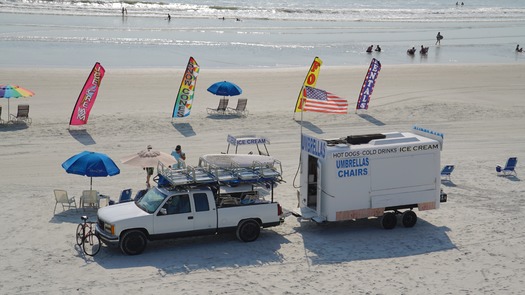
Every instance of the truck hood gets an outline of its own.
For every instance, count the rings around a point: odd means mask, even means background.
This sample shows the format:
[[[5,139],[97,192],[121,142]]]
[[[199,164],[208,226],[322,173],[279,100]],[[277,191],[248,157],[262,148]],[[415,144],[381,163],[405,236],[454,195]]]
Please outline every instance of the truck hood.
[[[108,223],[113,224],[123,220],[145,216],[150,214],[142,210],[133,202],[125,202],[127,203],[117,204],[113,205],[104,207],[99,209],[97,214],[98,218]]]

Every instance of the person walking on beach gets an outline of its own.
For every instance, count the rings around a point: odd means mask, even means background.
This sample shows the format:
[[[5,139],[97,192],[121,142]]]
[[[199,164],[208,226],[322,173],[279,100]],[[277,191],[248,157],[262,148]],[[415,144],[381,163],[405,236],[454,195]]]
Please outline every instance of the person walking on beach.
[[[154,167],[145,167],[144,169],[146,172],[147,173],[146,184],[149,189],[150,186],[150,181],[152,174],[153,176],[154,171]],[[147,148],[148,151],[151,151],[152,147],[151,145],[148,145]]]
[[[171,17],[169,13],[168,14],[167,18],[169,23],[170,19],[171,21]]]
[[[436,36],[436,38],[437,40],[435,45],[439,45],[438,44],[440,45],[440,41],[444,38],[443,37],[440,33],[439,31]]]
[[[151,176],[153,175],[154,171],[154,167],[145,167],[144,170],[146,170],[147,174],[146,184],[148,188],[151,186],[150,183]]]
[[[185,161],[186,160],[186,156],[184,152],[182,150],[180,145],[177,145],[175,149],[171,154],[177,161],[177,168],[180,169],[182,165],[181,164],[181,160]]]

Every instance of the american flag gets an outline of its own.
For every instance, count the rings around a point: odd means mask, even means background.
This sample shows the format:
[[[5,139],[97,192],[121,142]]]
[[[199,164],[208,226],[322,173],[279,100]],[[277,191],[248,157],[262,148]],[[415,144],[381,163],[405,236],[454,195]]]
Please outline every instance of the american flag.
[[[307,86],[305,86],[306,92],[306,98],[303,109],[304,111],[326,113],[342,114],[346,114],[348,109],[348,101],[324,90],[319,89]]]

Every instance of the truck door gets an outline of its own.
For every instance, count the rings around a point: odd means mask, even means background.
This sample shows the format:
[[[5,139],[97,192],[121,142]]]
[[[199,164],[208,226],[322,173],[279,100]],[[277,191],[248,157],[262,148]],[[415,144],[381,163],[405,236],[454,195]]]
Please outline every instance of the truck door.
[[[154,219],[154,228],[155,234],[170,233],[181,233],[194,230],[194,217],[191,208],[190,199],[188,194],[184,194],[182,195],[175,195],[168,198]]]
[[[193,194],[194,208],[195,208],[194,217],[194,230],[203,231],[215,231],[217,226],[217,213],[215,203],[215,201],[211,192],[199,192]]]

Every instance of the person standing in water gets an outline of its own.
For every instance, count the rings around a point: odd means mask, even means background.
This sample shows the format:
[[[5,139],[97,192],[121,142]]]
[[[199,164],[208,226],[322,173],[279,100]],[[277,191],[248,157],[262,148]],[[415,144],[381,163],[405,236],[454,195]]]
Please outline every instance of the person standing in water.
[[[437,40],[435,45],[439,45],[438,44],[440,45],[440,41],[444,38],[443,37],[440,33],[439,31],[436,36],[436,40]]]

